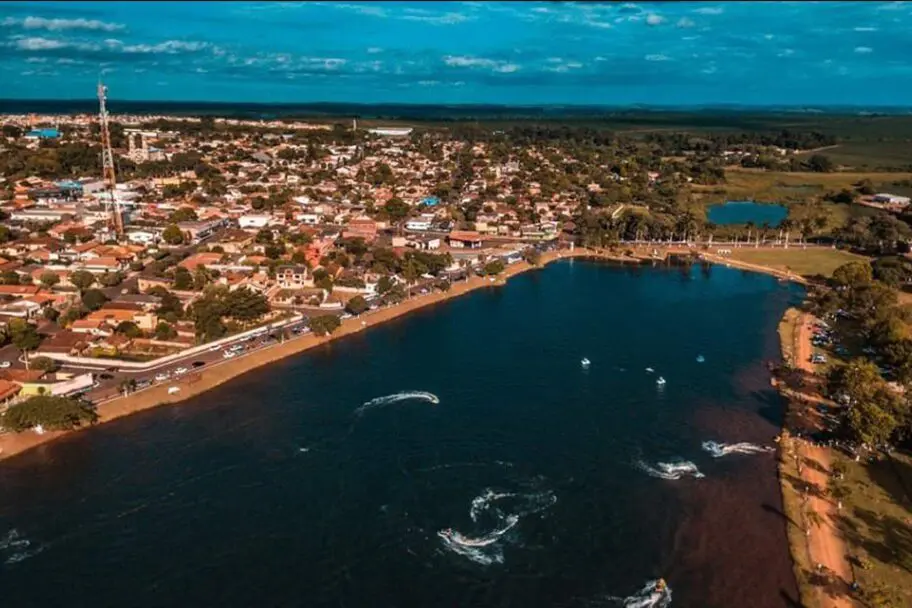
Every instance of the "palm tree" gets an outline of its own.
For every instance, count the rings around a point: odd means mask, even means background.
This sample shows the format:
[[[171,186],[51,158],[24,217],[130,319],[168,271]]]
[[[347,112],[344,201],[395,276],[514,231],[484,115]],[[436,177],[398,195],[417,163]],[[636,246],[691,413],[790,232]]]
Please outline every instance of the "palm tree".
[[[749,245],[751,238],[753,229],[755,225],[753,221],[749,221],[744,225],[746,225],[748,232],[747,238],[747,242]]]
[[[780,221],[780,232],[783,231],[785,232],[784,248],[788,248],[789,241],[790,231],[793,227],[793,222],[787,218]]]

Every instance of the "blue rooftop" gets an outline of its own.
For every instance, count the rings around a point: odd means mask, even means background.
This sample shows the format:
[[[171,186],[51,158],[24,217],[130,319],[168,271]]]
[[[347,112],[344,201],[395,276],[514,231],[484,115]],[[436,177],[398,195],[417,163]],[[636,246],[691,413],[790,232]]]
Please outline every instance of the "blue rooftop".
[[[420,203],[429,206],[435,206],[440,203],[439,198],[432,196],[424,198]]]
[[[40,128],[39,129],[35,129],[27,133],[26,137],[35,137],[43,139],[47,139],[58,138],[60,134],[57,128]]]

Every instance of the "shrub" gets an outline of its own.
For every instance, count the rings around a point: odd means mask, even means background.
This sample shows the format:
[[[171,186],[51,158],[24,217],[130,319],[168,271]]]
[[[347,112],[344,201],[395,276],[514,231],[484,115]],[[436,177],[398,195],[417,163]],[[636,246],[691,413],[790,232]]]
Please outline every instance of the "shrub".
[[[0,419],[4,428],[14,432],[21,432],[40,425],[47,430],[70,430],[86,424],[96,423],[98,416],[91,404],[85,401],[65,397],[45,396],[36,396],[17,404],[10,406]]]

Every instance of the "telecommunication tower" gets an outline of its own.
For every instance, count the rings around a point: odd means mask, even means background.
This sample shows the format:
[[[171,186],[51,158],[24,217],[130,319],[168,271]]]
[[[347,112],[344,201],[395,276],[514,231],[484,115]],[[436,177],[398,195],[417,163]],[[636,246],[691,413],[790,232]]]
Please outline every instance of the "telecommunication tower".
[[[110,223],[118,238],[122,237],[124,232],[123,219],[118,202],[115,197],[116,176],[108,122],[108,116],[106,108],[106,101],[107,87],[99,81],[97,90],[100,107],[99,117],[102,145],[103,178],[108,199],[107,203],[110,215]]]

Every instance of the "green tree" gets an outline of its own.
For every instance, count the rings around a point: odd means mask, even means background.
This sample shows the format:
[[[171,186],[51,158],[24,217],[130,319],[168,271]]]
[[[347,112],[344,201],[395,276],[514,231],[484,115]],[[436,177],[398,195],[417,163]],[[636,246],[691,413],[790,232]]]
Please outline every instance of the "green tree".
[[[831,280],[834,285],[838,287],[856,287],[870,284],[873,279],[873,270],[870,264],[866,262],[852,262],[842,265],[834,270]]]
[[[495,275],[499,274],[504,271],[505,265],[503,261],[499,259],[495,259],[486,263],[483,269],[485,275]]]
[[[393,197],[383,205],[383,209],[392,222],[397,223],[409,215],[410,207],[403,201],[397,197]]]
[[[9,323],[8,330],[12,342],[25,358],[27,368],[29,364],[28,353],[36,349],[40,344],[42,339],[35,326],[22,319],[12,319]]]
[[[155,339],[166,341],[171,339],[177,336],[177,333],[173,326],[164,321],[159,321],[155,328],[154,335]]]
[[[89,289],[82,293],[82,304],[87,310],[92,311],[100,309],[108,300],[108,299],[103,292],[97,289]]]
[[[58,370],[59,366],[58,362],[48,357],[39,356],[31,359],[30,366],[33,369],[49,372],[54,372]]]
[[[171,224],[166,227],[162,234],[162,237],[167,244],[174,245],[180,245],[184,240],[184,235],[176,224]]]
[[[60,282],[60,278],[57,274],[53,272],[48,271],[41,274],[40,279],[41,284],[45,287],[49,289]]]
[[[121,321],[115,329],[116,333],[120,334],[132,339],[138,338],[142,336],[142,331],[137,324],[131,321]]]
[[[118,270],[113,272],[107,272],[99,276],[97,280],[102,285],[106,287],[113,287],[121,284],[125,278],[124,274]]]
[[[876,365],[864,359],[857,359],[835,370],[829,376],[829,388],[833,394],[843,395],[847,398],[849,406],[843,423],[849,435],[858,441],[873,445],[886,443],[897,430],[901,420],[906,417],[908,405],[881,377]]]
[[[526,262],[533,266],[538,266],[541,262],[541,254],[535,247],[526,248],[523,252],[523,257]]]
[[[194,277],[184,266],[179,266],[175,269],[173,286],[175,290],[184,291],[194,289]]]
[[[335,315],[328,314],[312,317],[308,320],[308,325],[315,335],[319,336],[323,336],[333,333],[341,324],[340,319]]]
[[[0,284],[7,285],[16,285],[20,284],[20,279],[19,274],[12,270],[7,270],[0,273]]]
[[[0,419],[3,427],[13,432],[21,432],[39,426],[51,431],[70,430],[88,424],[96,423],[98,417],[92,405],[84,401],[65,397],[45,396],[36,396],[19,403],[10,406]]]
[[[190,207],[181,207],[173,212],[170,217],[171,223],[176,223],[190,221],[196,221],[198,218],[196,211]]]
[[[90,272],[83,270],[77,270],[70,275],[70,282],[81,292],[86,290],[95,283],[95,276]]]
[[[363,296],[357,295],[350,299],[347,303],[345,309],[351,314],[357,316],[365,312],[369,307],[368,303]]]

